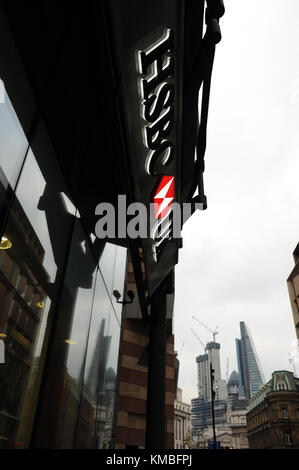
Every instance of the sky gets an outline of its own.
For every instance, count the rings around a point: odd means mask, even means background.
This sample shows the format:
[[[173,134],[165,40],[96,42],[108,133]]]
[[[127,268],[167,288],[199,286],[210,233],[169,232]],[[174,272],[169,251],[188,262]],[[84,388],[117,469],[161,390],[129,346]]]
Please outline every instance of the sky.
[[[294,265],[292,254],[299,240],[299,158],[299,40],[298,36],[299,18],[299,0],[250,0],[230,0],[225,2],[226,12],[221,21],[222,41],[217,45],[212,80],[208,127],[204,182],[208,203],[207,211],[197,211],[183,227],[183,244],[176,269],[176,291],[174,314],[175,347],[180,361],[179,385],[183,390],[183,400],[188,402],[197,395],[196,356],[203,353],[203,348],[191,331],[192,327],[204,343],[212,340],[212,334],[191,317],[196,316],[211,329],[218,328],[216,339],[221,345],[220,353],[222,378],[226,378],[228,358],[230,373],[237,368],[235,339],[240,337],[239,321],[245,321],[251,332],[266,380],[270,380],[272,372],[281,369],[294,370],[288,356],[296,337],[286,280]],[[299,375],[299,364],[295,364]]]

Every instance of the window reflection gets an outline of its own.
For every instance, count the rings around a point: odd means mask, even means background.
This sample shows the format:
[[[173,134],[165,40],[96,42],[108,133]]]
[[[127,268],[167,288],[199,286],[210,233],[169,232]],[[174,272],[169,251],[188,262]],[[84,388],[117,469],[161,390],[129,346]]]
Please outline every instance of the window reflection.
[[[58,217],[59,197],[52,185],[52,194],[46,180],[51,176],[48,171],[42,172],[33,152],[29,150],[25,161],[5,227],[4,236],[11,245],[0,250],[0,332],[5,334],[6,363],[0,367],[0,435],[8,439],[17,448],[29,447],[29,445],[48,342],[52,325],[53,312],[52,304],[57,292],[58,267],[61,268],[66,254],[66,245],[62,243],[63,249],[58,257],[56,247],[53,243],[53,232],[59,232],[58,227],[67,238],[70,227],[70,220],[60,202],[62,216]],[[14,154],[12,160],[5,168],[13,183],[13,166]],[[0,193],[5,194],[5,188],[0,180]],[[55,218],[51,216],[51,211],[55,213]],[[57,173],[57,180],[61,179]]]
[[[81,227],[80,221],[76,219],[69,252],[67,268],[63,284],[60,304],[56,316],[56,324],[53,333],[53,342],[51,360],[48,373],[45,399],[39,426],[39,429],[50,429],[48,434],[38,433],[37,442],[38,447],[57,448],[73,448],[77,422],[77,416],[81,398],[81,390],[84,371],[87,344],[91,315],[97,263],[93,255],[90,244],[85,240],[85,235]]]
[[[48,287],[50,279],[49,271],[55,272],[55,264],[45,263],[46,258],[51,259],[51,247],[47,233],[44,214],[37,209],[37,199],[39,192],[30,194],[30,199],[22,184],[19,185],[4,234],[11,243],[11,248],[4,250],[0,250],[0,291],[1,295],[0,314],[0,330],[6,334],[5,340],[6,348],[6,362],[0,369],[0,434],[17,443],[16,446],[23,446],[25,435],[19,441],[19,433],[24,421],[32,412],[28,399],[38,364],[38,358],[35,351],[41,328],[47,316],[50,304],[49,300]],[[30,181],[34,181],[36,187],[45,183],[34,165],[34,158],[32,152],[28,157],[24,169],[24,178],[28,177],[28,167],[30,171]],[[26,400],[26,389],[29,394]]]
[[[123,292],[124,278],[124,273],[126,269],[127,255],[127,251],[125,248],[114,245],[110,243],[106,243],[105,247],[101,256],[99,263],[100,269],[109,295],[113,302],[114,309],[116,313],[119,321],[121,317],[121,313],[122,309],[121,304],[117,304],[113,296],[113,290],[118,290],[122,296]]]
[[[9,184],[14,188],[28,145],[26,137],[23,131],[7,94],[5,92],[4,97],[4,102],[0,104],[0,164],[1,170]]]
[[[108,293],[107,288],[100,270],[96,268],[97,264],[93,255],[96,250],[103,251],[97,245],[99,240],[94,240],[93,251],[89,241],[85,240],[80,221],[77,219],[72,239],[67,270],[64,283],[63,293],[57,319],[57,325],[52,357],[47,383],[47,390],[40,428],[52,430],[46,434],[39,433],[38,447],[57,448],[103,448],[111,441],[114,412],[117,366],[120,332],[120,324]],[[124,282],[124,270],[122,280],[121,289]]]
[[[108,267],[106,263],[108,252],[110,257],[110,269],[104,272],[110,276],[104,280],[102,269],[97,271],[97,278],[95,287],[94,298],[86,358],[84,377],[76,435],[76,448],[107,448],[111,446],[115,398],[116,380],[120,333],[120,323],[117,317],[120,312],[121,307],[117,305],[117,313],[111,299],[111,292],[116,284],[121,291],[123,290],[126,258],[126,250],[122,249],[118,253],[118,246],[107,244],[100,259],[100,267]],[[111,264],[111,257],[114,263]]]
[[[113,448],[114,444],[113,439],[113,432],[115,413],[116,391],[116,384],[118,364],[118,357],[120,333],[120,329],[118,323],[118,321],[112,308],[110,310],[108,333],[108,337],[110,338],[110,347],[107,354],[105,373],[103,384],[103,392],[100,398],[100,406],[98,417],[97,415],[98,422],[97,431],[98,429],[97,440],[98,448]]]
[[[28,149],[28,143],[8,97],[4,90],[4,102],[0,102],[0,210],[1,224],[5,216],[5,212],[12,197],[21,168]]]
[[[100,401],[103,394],[103,387],[106,368],[107,358],[111,343],[111,337],[108,336],[109,316],[111,305],[100,273],[98,270],[94,298],[86,358],[84,380],[81,399],[76,436],[75,448],[92,448],[97,447],[96,437],[97,435],[97,424]]]
[[[43,124],[39,124],[32,145],[34,152],[30,149],[7,96],[4,104],[0,104],[0,222],[5,220],[3,237],[0,241],[0,333],[5,343],[5,363],[0,366],[0,435],[7,446],[26,448],[32,445],[38,448],[98,448],[111,447],[114,414],[122,305],[116,303],[111,293],[116,289],[122,293],[126,266],[126,250],[86,235],[81,224],[80,215],[71,200]],[[6,204],[13,199],[13,205]]]

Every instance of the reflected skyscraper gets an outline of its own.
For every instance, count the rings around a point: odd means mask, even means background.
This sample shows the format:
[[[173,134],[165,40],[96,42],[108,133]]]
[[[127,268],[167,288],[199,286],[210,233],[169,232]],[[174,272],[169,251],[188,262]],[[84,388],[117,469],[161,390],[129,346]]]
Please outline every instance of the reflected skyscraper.
[[[236,344],[240,386],[240,396],[249,399],[254,395],[265,382],[264,376],[261,367],[251,334],[245,322],[241,321],[240,324],[241,339],[236,339]]]
[[[97,395],[99,393],[99,389],[103,383],[104,379],[107,362],[111,340],[111,336],[104,336],[106,320],[102,319],[97,341],[94,352],[88,375],[87,382],[87,386],[94,401],[97,402],[99,398]]]

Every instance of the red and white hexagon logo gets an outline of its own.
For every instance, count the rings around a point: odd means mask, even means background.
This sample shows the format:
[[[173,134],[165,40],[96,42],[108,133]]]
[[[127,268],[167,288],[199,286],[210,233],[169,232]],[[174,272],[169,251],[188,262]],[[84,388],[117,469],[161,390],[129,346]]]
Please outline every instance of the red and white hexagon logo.
[[[168,214],[169,208],[171,204],[174,199],[174,177],[172,176],[165,175],[162,176],[159,184],[154,194],[153,199],[155,215],[156,218],[163,218]]]

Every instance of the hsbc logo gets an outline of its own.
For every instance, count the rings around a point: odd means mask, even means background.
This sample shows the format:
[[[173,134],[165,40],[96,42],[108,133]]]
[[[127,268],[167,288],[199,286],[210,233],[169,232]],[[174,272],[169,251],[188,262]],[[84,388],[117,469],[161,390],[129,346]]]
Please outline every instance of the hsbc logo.
[[[152,199],[152,203],[154,207],[154,215],[157,220],[154,224],[154,226],[151,232],[151,237],[153,241],[152,249],[153,259],[157,263],[167,243],[173,238],[173,227],[174,219],[173,206],[172,206],[174,199],[174,177],[172,176],[162,175],[158,180],[158,185],[155,190]]]
[[[167,214],[169,210],[170,206],[174,199],[174,176],[162,176],[159,184],[157,188],[153,197],[154,208],[155,212],[155,217],[158,219],[164,218]]]

